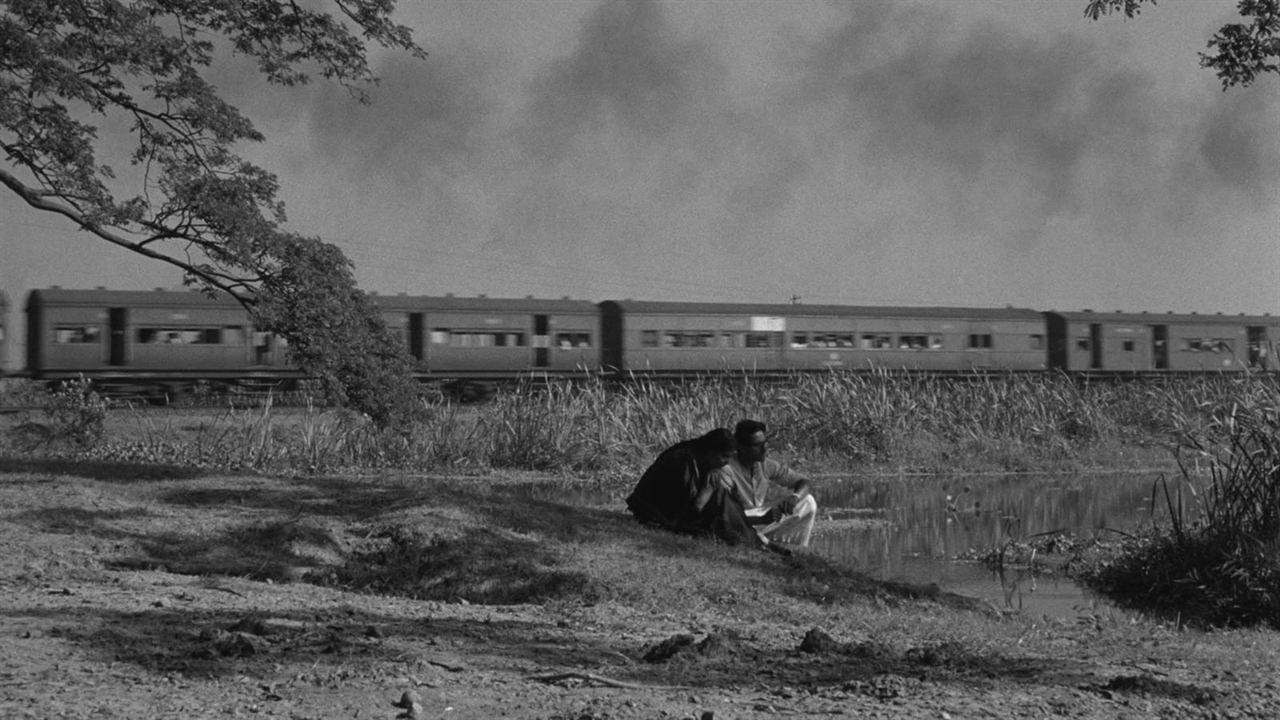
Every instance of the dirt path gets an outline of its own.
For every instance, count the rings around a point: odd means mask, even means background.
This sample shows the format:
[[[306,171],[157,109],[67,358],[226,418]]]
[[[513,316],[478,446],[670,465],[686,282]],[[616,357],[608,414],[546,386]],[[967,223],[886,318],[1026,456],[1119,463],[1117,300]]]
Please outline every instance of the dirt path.
[[[0,477],[0,718],[215,718],[261,716],[288,718],[547,718],[587,720],[634,718],[979,718],[1280,717],[1275,637],[1272,633],[1190,634],[1157,627],[1057,626],[1000,618],[901,588],[878,587],[858,578],[808,578],[849,594],[819,602],[773,597],[788,573],[814,573],[815,566],[721,550],[709,560],[738,566],[732,578],[709,576],[678,590],[628,585],[626,578],[683,562],[661,536],[651,536],[608,508],[559,508],[577,529],[557,531],[519,518],[523,509],[556,510],[496,486],[477,496],[460,484],[412,485],[374,480],[319,482],[108,468],[50,474],[29,467]],[[387,527],[432,524],[438,563],[463,538],[467,563],[490,575],[531,542],[543,552],[517,570],[546,569],[540,579],[585,576],[608,592],[572,590],[538,603],[492,604],[465,601],[486,587],[474,578],[442,590],[449,567],[433,565],[433,585],[382,578],[387,588],[418,587],[417,596],[352,591],[350,566]],[[938,630],[958,623],[979,628],[957,641]],[[1001,634],[989,645],[973,640],[984,632]],[[635,563],[619,570],[614,551]]]

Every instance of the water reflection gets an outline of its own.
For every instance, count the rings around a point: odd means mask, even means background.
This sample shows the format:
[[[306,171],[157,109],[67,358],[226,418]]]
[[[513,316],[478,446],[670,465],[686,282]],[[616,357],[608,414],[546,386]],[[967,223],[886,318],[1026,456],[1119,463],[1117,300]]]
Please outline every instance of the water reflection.
[[[819,483],[820,516],[811,541],[811,550],[879,579],[938,584],[943,589],[987,600],[997,607],[1056,618],[1130,617],[1060,574],[1047,574],[1012,565],[999,574],[968,558],[1013,541],[1025,541],[1033,536],[1060,531],[1085,537],[1110,531],[1130,531],[1148,520],[1153,487],[1158,474],[1102,473],[1066,476],[971,476],[952,478],[822,478]],[[593,485],[555,485],[532,483],[516,488],[534,498],[585,506],[620,507],[618,494]]]
[[[1148,518],[1154,474],[1098,474],[1065,476],[1005,476],[949,478],[851,478],[823,481],[820,493],[825,515],[815,528],[811,549],[882,579],[937,584],[947,590],[983,598],[1000,607],[1054,617],[1108,614],[1114,609],[1061,575],[1036,574],[1023,567],[1007,568],[1000,574],[981,564],[963,560],[1013,541],[1022,542],[1037,535],[1062,531],[1087,536],[1116,530],[1130,531]]]

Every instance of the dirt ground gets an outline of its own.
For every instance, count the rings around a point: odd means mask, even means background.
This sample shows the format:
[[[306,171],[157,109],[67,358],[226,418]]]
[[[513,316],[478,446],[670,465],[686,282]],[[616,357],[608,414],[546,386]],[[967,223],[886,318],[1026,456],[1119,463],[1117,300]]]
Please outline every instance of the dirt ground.
[[[618,507],[588,507],[493,483],[481,493],[468,490],[486,479],[308,479],[205,475],[174,468],[0,461],[0,718],[544,718],[548,719],[853,717],[864,718],[1280,718],[1279,643],[1272,632],[1197,633],[1155,624],[1059,625],[1006,616],[924,589],[886,586],[856,577],[818,577],[822,565],[726,548],[694,560],[732,565],[733,577],[663,583],[662,574],[702,551],[692,541],[667,539],[631,523]],[[432,526],[432,558],[405,562],[406,543],[388,544],[389,528]],[[514,584],[544,601],[510,602]],[[774,586],[790,590],[785,611],[775,610]],[[831,598],[797,590],[821,586]]]

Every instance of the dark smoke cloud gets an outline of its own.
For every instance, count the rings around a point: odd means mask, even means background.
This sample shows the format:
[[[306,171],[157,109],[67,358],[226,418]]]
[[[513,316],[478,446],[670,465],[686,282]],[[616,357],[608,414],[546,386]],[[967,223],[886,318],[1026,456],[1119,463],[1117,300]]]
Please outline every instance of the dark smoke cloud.
[[[1267,202],[1273,202],[1280,187],[1280,138],[1276,135],[1280,126],[1280,106],[1275,93],[1264,86],[1224,93],[1219,102],[1207,113],[1195,130],[1201,140],[1195,146],[1197,159],[1205,165],[1217,181],[1227,186],[1232,192],[1249,199],[1257,209],[1264,209]]]
[[[822,37],[796,33],[761,38],[759,66],[777,74],[772,82],[735,83],[721,39],[680,23],[680,6],[645,0],[597,3],[551,60],[519,69],[521,47],[502,58],[435,47],[426,63],[392,56],[372,107],[355,106],[342,92],[328,91],[315,103],[311,128],[318,148],[347,174],[400,188],[403,202],[430,200],[413,217],[431,222],[436,244],[480,243],[486,253],[551,268],[612,266],[655,278],[696,271],[714,258],[725,276],[749,277],[765,266],[788,287],[831,275],[836,264],[922,277],[938,273],[937,303],[967,295],[966,283],[1021,273],[1057,250],[1047,245],[1080,242],[1080,255],[1108,252],[1096,238],[1127,245],[1124,252],[1140,258],[1169,242],[1188,244],[1241,207],[1238,196],[1259,208],[1280,183],[1276,148],[1265,146],[1276,109],[1275,93],[1166,98],[1151,72],[1118,59],[1116,48],[1089,39],[1086,25],[1032,36],[1002,23],[959,25],[947,7],[864,1],[848,4],[844,22]],[[972,280],[953,268],[963,256]]]
[[[839,120],[824,131],[852,133],[862,138],[870,166],[890,174],[905,166],[926,174],[919,180],[941,189],[957,221],[991,230],[997,221],[1018,235],[1058,214],[1078,211],[1093,199],[1092,175],[1085,176],[1086,165],[1119,145],[1141,164],[1150,159],[1141,157],[1158,103],[1151,93],[1151,83],[1141,73],[1107,66],[1096,48],[1086,40],[1067,35],[1048,43],[1012,34],[1005,28],[990,23],[959,33],[948,28],[946,17],[918,9],[911,13],[859,4],[851,8],[849,22],[825,42],[815,46],[804,68],[803,94],[795,102],[804,108],[836,108]],[[1004,220],[972,215],[965,208],[987,206],[974,196],[1015,195],[1019,201]]]
[[[387,54],[375,71],[381,82],[370,91],[372,103],[357,104],[343,88],[329,85],[317,98],[310,117],[314,148],[332,163],[359,178],[390,182],[415,195],[427,186],[466,171],[481,153],[477,138],[492,110],[480,91],[488,65],[469,57],[435,52],[425,61],[399,53]]]
[[[888,4],[856,3],[850,6],[848,22],[809,50],[793,104],[813,119],[834,113],[836,120],[817,124],[811,133],[846,133],[862,140],[860,164],[891,177],[909,173],[917,184],[929,187],[937,203],[919,210],[930,215],[944,212],[958,228],[994,235],[1012,247],[1033,245],[1040,231],[1062,215],[1083,218],[1099,233],[1201,231],[1217,213],[1237,211],[1229,195],[1242,191],[1260,204],[1280,186],[1275,137],[1277,104],[1274,90],[1186,102],[1160,96],[1149,71],[1124,65],[1113,52],[1074,32],[1047,42],[1019,34],[994,22],[957,32],[947,15],[917,8],[907,13]]]
[[[529,86],[526,118],[514,135],[526,158],[533,162],[542,197],[555,193],[544,186],[559,183],[563,195],[604,192],[612,210],[590,212],[594,224],[623,239],[618,252],[637,257],[664,243],[701,243],[727,251],[757,236],[771,235],[779,215],[791,202],[795,185],[808,176],[809,159],[797,136],[774,126],[769,114],[732,96],[729,73],[713,37],[683,37],[663,3],[645,2],[603,2],[585,19],[573,44]],[[525,232],[540,225],[535,215],[560,215],[563,207],[526,208],[520,220]]]
[[[606,126],[617,127],[629,140],[645,144],[668,140],[702,126],[713,106],[726,72],[704,43],[682,41],[668,23],[661,6],[652,0],[602,3],[584,22],[576,48],[553,64],[545,75],[531,87],[530,121],[524,129],[523,146],[531,155],[548,160],[559,159],[585,136]]]

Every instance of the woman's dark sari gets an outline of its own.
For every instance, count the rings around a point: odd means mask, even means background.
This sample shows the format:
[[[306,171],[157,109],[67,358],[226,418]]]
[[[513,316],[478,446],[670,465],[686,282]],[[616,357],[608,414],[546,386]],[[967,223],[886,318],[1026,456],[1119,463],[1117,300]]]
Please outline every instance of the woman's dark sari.
[[[742,506],[734,494],[716,484],[708,486],[710,470],[701,468],[698,462],[699,444],[705,437],[682,442],[664,451],[645,472],[626,502],[629,509],[640,522],[687,534],[714,537],[733,545],[743,544],[752,547],[763,547],[764,543],[750,524]]]

